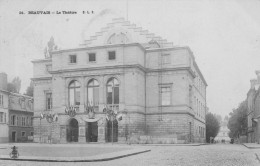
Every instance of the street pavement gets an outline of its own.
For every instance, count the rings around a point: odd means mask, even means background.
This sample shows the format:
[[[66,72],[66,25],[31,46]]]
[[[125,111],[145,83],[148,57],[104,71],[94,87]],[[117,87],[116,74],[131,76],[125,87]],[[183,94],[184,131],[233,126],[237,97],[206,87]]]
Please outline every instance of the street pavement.
[[[18,161],[0,160],[0,165],[7,166],[38,166],[47,165],[68,166],[72,165],[79,166],[83,165],[100,166],[114,165],[135,166],[154,166],[158,165],[185,166],[246,166],[255,166],[260,165],[259,157],[258,154],[260,154],[260,149],[249,149],[243,145],[233,144],[216,144],[196,146],[159,146],[145,145],[147,146],[139,145],[132,145],[127,147],[126,145],[116,145],[104,145],[104,147],[109,147],[118,148],[122,150],[126,150],[123,148],[141,148],[143,147],[148,148],[152,151],[148,152],[139,154],[118,159],[108,161],[94,162],[42,162],[22,161]],[[95,150],[90,150],[94,153]]]

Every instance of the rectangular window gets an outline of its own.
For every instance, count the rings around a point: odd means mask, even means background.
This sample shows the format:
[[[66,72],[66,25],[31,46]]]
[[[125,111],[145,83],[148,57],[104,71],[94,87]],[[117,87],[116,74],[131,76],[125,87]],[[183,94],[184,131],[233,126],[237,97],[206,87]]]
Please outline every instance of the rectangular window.
[[[2,112],[0,112],[0,123],[3,123],[4,121],[4,113]]]
[[[169,64],[170,62],[170,54],[166,54],[162,55],[162,64]]]
[[[13,115],[11,117],[11,125],[14,125],[12,126],[16,125],[16,117],[17,116]]]
[[[94,53],[90,53],[88,54],[89,56],[89,62],[95,62],[96,60],[96,54]]]
[[[31,117],[30,126],[33,126],[33,117]]]
[[[112,104],[112,88],[113,87],[109,86],[107,88],[107,104]]]
[[[21,121],[20,123],[21,118],[18,116],[17,117],[16,124],[14,124],[18,126],[21,125]]]
[[[69,56],[70,60],[71,65],[72,64],[77,63],[77,56],[75,55],[71,55]]]
[[[114,51],[109,51],[108,54],[108,60],[115,60],[116,58],[116,52]]]
[[[20,125],[25,126],[25,117],[21,117],[22,119],[22,124]]]
[[[5,105],[2,103],[4,103],[3,99],[3,95],[1,93],[0,96],[0,106],[1,106]]]
[[[47,94],[46,92],[46,110],[48,111],[52,109],[52,93],[48,92]]]
[[[80,89],[78,87],[75,92],[76,92],[75,101],[75,105],[80,105]]]
[[[166,86],[164,87],[160,87],[161,102],[162,107],[163,106],[166,105],[170,105],[171,103],[171,87],[170,86]]]
[[[98,106],[99,102],[99,88],[97,87],[89,87],[88,90],[88,103],[95,106]]]
[[[23,130],[21,133],[22,138],[23,137],[27,136],[26,135],[26,134]]]
[[[30,132],[31,134],[32,137],[34,134],[34,132]]]
[[[192,109],[193,107],[193,106],[192,103],[193,105],[192,100],[192,86],[190,84],[189,89],[189,104]]]

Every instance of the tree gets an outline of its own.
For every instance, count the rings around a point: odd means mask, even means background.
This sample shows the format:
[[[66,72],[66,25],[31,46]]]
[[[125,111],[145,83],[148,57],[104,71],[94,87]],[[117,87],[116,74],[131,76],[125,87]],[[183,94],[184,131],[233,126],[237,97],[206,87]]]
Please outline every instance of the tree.
[[[16,77],[12,80],[12,84],[15,86],[17,93],[19,93],[21,88],[21,79],[18,77]]]
[[[7,89],[9,92],[18,93],[20,92],[21,86],[21,79],[19,77],[15,77],[12,81],[12,82],[7,84]]]
[[[228,128],[230,129],[229,136],[231,138],[236,138],[240,135],[243,135],[245,130],[247,129],[247,102],[245,101],[243,101],[239,106],[237,109],[233,109],[233,110],[234,111],[229,114],[230,116],[228,123]]]
[[[17,93],[17,91],[15,85],[12,83],[8,83],[7,86],[7,91],[15,93]]]
[[[206,141],[209,142],[210,142],[210,137],[214,137],[213,138],[217,136],[218,133],[220,128],[220,124],[216,116],[215,116],[211,113],[210,112],[206,114]]]
[[[33,97],[34,88],[33,81],[31,81],[30,84],[31,85],[27,87],[25,95],[32,96]]]

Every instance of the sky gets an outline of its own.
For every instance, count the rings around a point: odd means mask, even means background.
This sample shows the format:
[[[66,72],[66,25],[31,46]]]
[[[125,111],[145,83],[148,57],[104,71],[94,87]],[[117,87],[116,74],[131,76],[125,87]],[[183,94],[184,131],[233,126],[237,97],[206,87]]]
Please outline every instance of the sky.
[[[113,19],[123,17],[138,26],[166,39],[174,44],[174,46],[189,46],[193,52],[197,63],[208,85],[207,90],[207,104],[210,112],[223,116],[227,115],[245,99],[250,86],[250,79],[257,78],[255,71],[260,69],[260,0],[252,0],[248,1],[240,0],[166,0],[112,0],[108,1],[104,0],[46,0],[42,1],[38,0],[10,1],[4,0],[0,0],[0,72],[4,72],[8,74],[8,81],[11,81],[15,76],[19,76],[22,81],[21,93],[24,93],[33,75],[33,69],[32,60],[44,58],[44,49],[51,36],[53,36],[56,44],[60,49],[73,48],[78,47],[83,41],[93,35]],[[29,11],[75,11],[79,14],[59,14],[45,15],[19,14],[22,10],[25,14]],[[83,11],[94,12],[94,14],[82,14]]]

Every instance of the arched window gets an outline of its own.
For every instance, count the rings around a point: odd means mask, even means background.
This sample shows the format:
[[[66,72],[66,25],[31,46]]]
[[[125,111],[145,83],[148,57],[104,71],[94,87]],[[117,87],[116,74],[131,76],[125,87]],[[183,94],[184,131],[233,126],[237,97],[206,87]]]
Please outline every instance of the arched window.
[[[107,41],[107,44],[122,44],[129,43],[129,40],[125,33],[121,32],[117,32],[119,33],[115,33],[111,35]]]
[[[92,79],[88,82],[87,89],[87,101],[88,105],[94,106],[98,106],[99,102],[99,84],[97,80],[93,79]]]
[[[80,85],[78,81],[73,80],[69,85],[69,103],[70,107],[72,105],[80,105]]]
[[[119,103],[119,84],[117,79],[115,78],[110,78],[107,83],[107,104],[112,105],[118,105]]]

